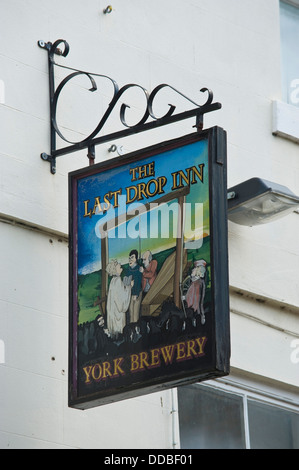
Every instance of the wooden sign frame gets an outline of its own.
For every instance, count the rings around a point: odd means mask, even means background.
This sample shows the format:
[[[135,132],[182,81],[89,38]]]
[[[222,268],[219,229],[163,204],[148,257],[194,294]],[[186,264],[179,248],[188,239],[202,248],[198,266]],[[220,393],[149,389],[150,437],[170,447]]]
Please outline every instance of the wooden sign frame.
[[[69,178],[69,232],[70,236],[69,259],[69,407],[85,409],[185,384],[228,375],[230,365],[229,294],[227,228],[226,132],[217,126],[209,129],[156,145],[70,173]]]

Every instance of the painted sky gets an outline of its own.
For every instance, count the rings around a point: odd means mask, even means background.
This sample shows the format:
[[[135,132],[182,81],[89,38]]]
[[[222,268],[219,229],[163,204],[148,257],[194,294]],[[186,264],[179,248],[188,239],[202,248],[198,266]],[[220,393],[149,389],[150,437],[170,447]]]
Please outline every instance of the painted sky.
[[[107,170],[92,176],[78,179],[78,269],[80,274],[85,274],[101,269],[101,245],[99,236],[99,226],[102,222],[122,213],[130,208],[132,210],[137,208],[142,209],[139,205],[155,201],[164,194],[140,201],[140,203],[126,204],[126,198],[121,196],[119,200],[120,206],[117,211],[112,208],[106,213],[97,213],[91,217],[84,217],[86,207],[83,202],[89,200],[88,209],[93,208],[95,198],[99,197],[102,202],[105,194],[121,189],[124,195],[126,193],[125,188],[163,176],[167,178],[167,182],[163,188],[165,194],[171,193],[173,182],[171,173],[204,164],[204,176],[203,183],[197,178],[196,184],[190,185],[190,192],[186,199],[188,210],[192,217],[189,222],[191,230],[189,235],[199,240],[199,245],[203,233],[209,234],[209,195],[208,140],[203,140],[179,148],[120,167]],[[176,223],[177,215],[177,200],[168,203],[169,212],[161,207],[159,218],[156,211],[148,212],[133,219],[129,222],[109,232],[109,259],[118,259],[122,264],[128,262],[129,252],[133,249],[143,252],[148,249],[154,253],[175,246]],[[145,165],[155,162],[155,175],[133,182],[130,170],[140,164]],[[195,221],[197,221],[197,234],[194,237]]]

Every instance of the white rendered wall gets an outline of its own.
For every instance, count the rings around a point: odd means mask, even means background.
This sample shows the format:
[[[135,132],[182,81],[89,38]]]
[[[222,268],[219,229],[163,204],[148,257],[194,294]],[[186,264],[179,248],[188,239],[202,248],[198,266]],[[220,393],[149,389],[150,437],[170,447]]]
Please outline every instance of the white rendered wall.
[[[61,64],[112,76],[119,84],[136,83],[151,91],[159,83],[168,83],[198,102],[204,101],[199,91],[205,85],[214,91],[215,100],[223,103],[223,109],[205,118],[205,127],[220,125],[228,131],[228,179],[229,187],[255,175],[277,182],[299,194],[299,151],[296,143],[272,135],[272,101],[281,100],[279,23],[279,0],[162,0],[114,0],[112,14],[102,15],[107,3],[102,0],[52,0],[51,5],[45,0],[0,0],[0,237],[1,241],[0,340],[5,346],[5,364],[0,363],[0,448],[14,447],[148,448],[172,448],[171,391],[164,392],[83,412],[67,408],[68,318],[68,196],[67,173],[89,164],[85,151],[57,159],[57,174],[50,175],[49,164],[40,160],[40,153],[49,151],[49,116],[47,53],[36,45],[38,40],[51,41],[61,38],[69,42],[71,49],[67,58],[55,58]],[[290,361],[291,341],[299,337],[299,214],[292,215],[265,227],[247,228],[229,224],[229,241],[232,324],[232,368],[298,388],[298,366]],[[92,131],[110,100],[107,90],[91,95],[80,82],[71,86],[63,99],[59,117],[67,134],[79,140]],[[192,132],[193,121],[189,121],[113,143],[123,146],[126,152]],[[144,111],[142,96],[135,94],[123,101],[135,104],[129,111],[133,123],[140,119]],[[186,110],[184,101],[170,93],[156,111],[163,116],[169,103],[178,104],[178,110]],[[113,156],[108,151],[110,143],[96,148],[96,163]],[[103,132],[118,131],[121,125],[116,114]],[[24,229],[23,223],[36,229]]]
[[[149,446],[153,448],[171,448],[172,442],[171,392],[157,394],[84,412],[67,408],[68,327],[67,307],[68,274],[67,243],[62,239],[1,223],[0,237],[2,246],[6,246],[1,255],[2,266],[8,266],[2,274],[0,293],[1,325],[1,336],[5,345],[6,364],[0,366],[1,396],[0,407],[0,447],[44,448],[51,447],[116,448],[143,448]],[[149,431],[141,433],[146,421]]]

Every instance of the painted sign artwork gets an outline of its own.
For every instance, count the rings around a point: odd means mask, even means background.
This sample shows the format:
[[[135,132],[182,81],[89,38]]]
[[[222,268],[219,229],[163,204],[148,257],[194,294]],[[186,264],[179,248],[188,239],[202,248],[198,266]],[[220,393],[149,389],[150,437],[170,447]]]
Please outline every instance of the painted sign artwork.
[[[70,405],[83,408],[111,402],[149,392],[204,375],[211,377],[216,362],[215,339],[216,341],[213,280],[214,272],[212,251],[211,188],[211,135],[207,132],[199,138],[198,134],[166,143],[78,171],[70,175],[71,274],[70,319]],[[216,375],[223,375],[224,371],[219,370]],[[228,309],[223,305],[224,314]]]

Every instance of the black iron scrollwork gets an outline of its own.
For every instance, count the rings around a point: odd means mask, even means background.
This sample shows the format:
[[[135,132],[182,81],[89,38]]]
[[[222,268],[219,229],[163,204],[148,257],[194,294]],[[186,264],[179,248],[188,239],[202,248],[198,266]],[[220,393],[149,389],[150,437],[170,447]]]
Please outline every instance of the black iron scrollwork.
[[[212,91],[204,87],[200,91],[207,94],[207,98],[205,103],[200,105],[195,102],[169,84],[159,84],[150,94],[146,89],[139,85],[135,84],[128,84],[120,88],[115,80],[108,76],[76,69],[59,64],[55,62],[55,55],[66,57],[70,49],[69,44],[64,40],[60,39],[52,43],[38,42],[39,47],[48,50],[50,105],[51,139],[51,154],[42,153],[40,158],[50,162],[51,167],[51,171],[54,175],[56,171],[56,157],[68,154],[85,148],[88,149],[88,157],[91,165],[95,157],[95,146],[99,144],[131,135],[190,118],[196,117],[196,128],[201,131],[203,124],[203,115],[221,108],[221,103],[213,103],[213,95]],[[85,138],[79,142],[74,142],[65,137],[58,125],[57,120],[57,108],[61,92],[70,81],[79,76],[87,77],[90,83],[89,91],[94,93],[97,89],[97,84],[96,79],[100,78],[108,80],[112,84],[113,92],[112,98],[106,110],[94,130]],[[138,87],[144,93],[146,105],[144,113],[141,119],[135,125],[128,125],[126,118],[126,112],[130,105],[121,102],[119,118],[124,128],[117,132],[102,136],[100,134],[105,124],[127,90]],[[154,103],[157,96],[161,90],[167,88],[191,104],[194,107],[190,110],[175,114],[176,106],[172,104],[168,104],[169,107],[166,113],[161,117],[156,116],[154,109]],[[54,69],[55,65],[71,72],[55,88],[55,78]],[[58,136],[69,144],[67,147],[56,149],[56,137]]]

